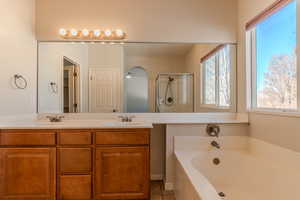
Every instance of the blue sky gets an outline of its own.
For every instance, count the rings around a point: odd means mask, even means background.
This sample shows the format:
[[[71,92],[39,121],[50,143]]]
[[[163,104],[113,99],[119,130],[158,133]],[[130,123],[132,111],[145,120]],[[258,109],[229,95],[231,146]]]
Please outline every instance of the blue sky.
[[[295,50],[297,41],[296,32],[297,27],[296,22],[296,1],[293,1],[285,7],[262,22],[256,27],[257,53],[257,86],[258,90],[262,88],[264,81],[264,73],[267,72],[267,69],[272,57],[276,55],[291,54]]]

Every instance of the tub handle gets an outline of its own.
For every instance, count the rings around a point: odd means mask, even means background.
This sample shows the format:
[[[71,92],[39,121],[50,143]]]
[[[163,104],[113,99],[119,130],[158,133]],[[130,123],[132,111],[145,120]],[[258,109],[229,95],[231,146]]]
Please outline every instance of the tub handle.
[[[212,124],[208,124],[206,130],[207,134],[212,137],[218,137],[220,132],[220,127],[218,125]]]

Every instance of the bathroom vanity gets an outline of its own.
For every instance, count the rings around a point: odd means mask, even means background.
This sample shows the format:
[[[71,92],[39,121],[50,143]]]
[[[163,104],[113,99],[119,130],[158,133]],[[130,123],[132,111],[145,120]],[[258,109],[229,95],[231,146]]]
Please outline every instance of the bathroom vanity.
[[[101,200],[138,199],[150,199],[150,128],[106,128],[104,129],[4,129],[0,130],[0,200],[7,200],[88,200],[97,199]]]

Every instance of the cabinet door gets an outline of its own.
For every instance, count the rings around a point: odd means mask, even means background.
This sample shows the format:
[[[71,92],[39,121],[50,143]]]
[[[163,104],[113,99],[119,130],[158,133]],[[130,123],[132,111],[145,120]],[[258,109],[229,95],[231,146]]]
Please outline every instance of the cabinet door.
[[[55,186],[56,164],[56,152],[55,148],[13,148],[9,149],[0,149],[0,199],[3,200],[55,200]]]
[[[95,187],[94,189],[96,198],[99,199],[111,200],[116,199],[148,199],[149,195],[149,184],[150,180],[149,175],[149,147],[105,147],[101,148],[96,148],[96,158]]]

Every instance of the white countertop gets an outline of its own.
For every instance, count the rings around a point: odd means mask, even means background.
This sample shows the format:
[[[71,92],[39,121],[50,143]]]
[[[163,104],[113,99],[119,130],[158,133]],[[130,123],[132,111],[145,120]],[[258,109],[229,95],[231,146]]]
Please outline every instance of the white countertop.
[[[123,122],[113,121],[91,120],[67,120],[60,122],[35,121],[33,120],[21,120],[17,121],[11,121],[1,122],[0,125],[0,129],[98,129],[131,128],[153,128],[153,127],[152,123],[144,122]]]
[[[50,122],[45,118],[48,114],[12,115],[14,116],[0,116],[0,129],[102,129],[125,128],[153,128],[153,124],[206,124],[210,123],[219,124],[235,124],[248,123],[248,115],[244,114],[228,113],[154,113],[132,114],[103,114],[82,113],[78,114],[64,114],[64,119],[60,122]],[[121,115],[134,116],[133,122],[120,122],[117,117]]]

